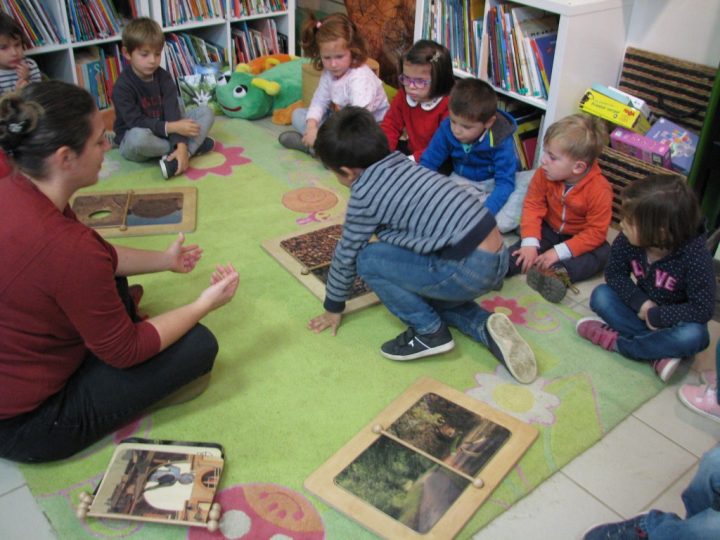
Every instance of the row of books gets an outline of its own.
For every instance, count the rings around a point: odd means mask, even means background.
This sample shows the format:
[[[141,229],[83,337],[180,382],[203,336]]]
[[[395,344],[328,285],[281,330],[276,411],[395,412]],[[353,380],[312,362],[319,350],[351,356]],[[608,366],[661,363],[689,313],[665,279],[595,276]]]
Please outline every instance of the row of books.
[[[547,99],[549,92],[558,26],[558,16],[546,13],[535,8],[508,3],[504,3],[490,8],[485,21],[489,52],[488,71],[488,78],[495,86],[524,95]]]
[[[501,99],[498,104],[498,108],[507,112],[512,115],[517,124],[517,128],[513,136],[515,149],[522,170],[532,169],[534,166],[539,133],[542,127],[544,117],[543,111],[534,107],[520,103],[522,102]]]
[[[283,53],[288,51],[287,36],[278,33],[275,20],[270,18],[255,21],[250,25],[244,21],[238,24],[232,28],[232,36],[236,61],[238,63],[247,63],[256,58],[263,55]]]
[[[93,46],[78,50],[75,55],[76,74],[79,85],[83,87],[94,97],[98,109],[103,109],[111,106],[112,89],[121,71],[127,63],[122,56],[118,42],[103,47]]]
[[[71,38],[73,42],[89,41],[95,39],[102,39],[119,34],[122,30],[123,22],[117,12],[112,0],[66,0],[66,4],[70,28]]]
[[[237,17],[244,17],[253,15],[287,11],[287,5],[285,0],[233,0],[232,5],[232,16]]]
[[[36,47],[40,46],[63,43],[66,41],[51,13],[46,8],[43,1],[39,0],[0,0],[0,7],[2,11],[14,18],[19,24],[24,36],[29,43]]]
[[[421,33],[425,38],[433,40],[446,46],[450,51],[454,68],[461,70],[476,76],[480,73],[480,50],[483,28],[484,0],[451,0],[447,1],[433,0],[427,0],[422,4],[424,26]]]
[[[224,18],[225,14],[224,7],[224,0],[166,0],[161,3],[161,14],[163,26],[167,27],[194,21],[216,18]]]
[[[165,60],[168,71],[177,81],[180,77],[196,73],[199,66],[211,64],[218,65],[229,63],[226,54],[225,48],[204,40],[194,35],[186,33],[171,33],[166,35]]]

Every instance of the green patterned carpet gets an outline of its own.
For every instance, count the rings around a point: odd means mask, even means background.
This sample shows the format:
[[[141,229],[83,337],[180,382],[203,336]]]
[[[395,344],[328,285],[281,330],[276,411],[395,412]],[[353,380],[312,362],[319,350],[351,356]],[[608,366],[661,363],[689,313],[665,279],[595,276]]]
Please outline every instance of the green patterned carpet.
[[[282,149],[269,125],[221,117],[211,132],[220,143],[214,152],[194,160],[188,174],[165,183],[156,164],[125,163],[114,150],[107,155],[99,184],[93,190],[183,186],[198,187],[198,226],[187,238],[205,249],[199,267],[190,275],[162,274],[138,278],[146,290],[141,308],[152,315],[195,298],[206,285],[215,262],[232,261],[240,272],[241,286],[233,302],[205,319],[221,344],[210,388],[200,399],[148,415],[70,460],[54,464],[21,467],[31,490],[61,538],[143,538],[350,539],[375,538],[372,534],[304,490],[302,481],[420,376],[431,377],[539,427],[540,437],[459,535],[468,538],[588,447],[663,387],[647,366],[625,361],[577,338],[573,329],[579,315],[564,306],[548,304],[518,278],[507,281],[503,289],[478,300],[487,308],[507,313],[536,352],[540,376],[531,386],[516,385],[485,348],[455,332],[456,348],[443,356],[406,363],[394,363],[379,356],[379,345],[405,328],[379,304],[346,317],[336,337],[327,332],[317,336],[305,329],[308,320],[322,311],[321,303],[260,247],[261,242],[341,215],[349,193],[318,162],[303,154]],[[79,491],[95,489],[116,442],[127,436],[220,442],[227,451],[219,499],[225,511],[220,534],[169,526],[106,521],[79,522],[74,513]],[[320,211],[290,209],[285,195],[303,188],[319,188],[337,196],[338,204]],[[122,239],[123,244],[144,248],[165,248],[173,237],[166,235]]]

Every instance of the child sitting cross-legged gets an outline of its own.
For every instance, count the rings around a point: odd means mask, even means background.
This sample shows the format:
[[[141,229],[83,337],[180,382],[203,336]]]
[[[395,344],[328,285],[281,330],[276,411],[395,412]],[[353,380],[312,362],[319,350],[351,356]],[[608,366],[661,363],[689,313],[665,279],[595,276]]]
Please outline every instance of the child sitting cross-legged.
[[[214,113],[205,105],[187,111],[187,117],[183,117],[179,102],[177,87],[169,73],[159,66],[164,44],[164,35],[158,23],[149,18],[142,17],[131,20],[125,27],[122,36],[122,52],[129,65],[119,76],[113,88],[112,97],[116,115],[114,127],[116,143],[122,156],[130,161],[145,161],[160,157],[159,163],[163,177],[167,179],[184,172],[188,166],[190,157],[213,151],[215,141],[207,135],[214,122]]]
[[[507,232],[517,228],[519,214],[507,215],[501,212],[515,190],[515,177],[518,165],[512,134],[518,129],[511,115],[497,109],[497,96],[493,88],[483,80],[468,78],[455,82],[449,97],[449,117],[442,121],[420,159],[419,164],[438,172],[448,160],[452,161],[451,179],[462,186],[482,202],[495,217],[501,232]]]
[[[340,325],[346,301],[357,274],[369,285],[388,309],[410,328],[381,346],[381,354],[389,359],[403,361],[439,354],[451,350],[455,343],[447,326],[453,326],[487,347],[519,382],[531,383],[538,373],[533,352],[505,314],[487,312],[473,300],[497,286],[506,274],[508,253],[491,212],[475,197],[446,177],[415,164],[399,152],[390,153],[387,139],[371,113],[364,108],[347,107],[333,115],[320,127],[314,148],[317,156],[350,191],[343,231],[333,257],[327,280],[324,313],[309,322],[308,327],[317,333],[329,328],[335,333]],[[380,241],[369,243],[374,234]]]
[[[627,185],[622,194],[622,230],[613,243],[605,274],[606,284],[599,285],[593,290],[590,300],[590,308],[601,317],[582,318],[577,324],[577,331],[580,336],[607,350],[617,352],[630,359],[651,364],[662,381],[669,380],[682,359],[704,350],[709,344],[708,322],[714,314],[716,285],[711,252],[706,247],[699,206],[695,194],[682,178],[672,175],[651,175]]]
[[[612,188],[600,171],[597,160],[608,139],[606,128],[599,118],[577,114],[561,119],[548,128],[543,140],[544,145],[540,168],[534,174],[524,200],[521,221],[521,240],[510,248],[511,255],[508,276],[527,272],[527,283],[547,300],[556,303],[562,300],[573,283],[587,279],[603,270],[611,249],[606,239],[612,216]]]

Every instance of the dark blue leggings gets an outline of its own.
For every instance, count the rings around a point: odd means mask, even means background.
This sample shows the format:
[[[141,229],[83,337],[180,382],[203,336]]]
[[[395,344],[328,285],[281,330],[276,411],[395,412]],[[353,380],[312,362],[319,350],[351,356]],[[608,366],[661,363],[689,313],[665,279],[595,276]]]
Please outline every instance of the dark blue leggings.
[[[201,324],[197,324],[177,342],[145,362],[128,369],[119,369],[106,364],[90,353],[77,371],[71,376],[62,390],[49,398],[35,410],[10,419],[0,420],[0,457],[21,462],[42,462],[63,459],[73,455],[133,420],[152,405],[211,371],[218,349],[218,344],[213,334]],[[131,316],[135,318],[134,306],[128,296],[126,279],[118,278],[118,288]]]

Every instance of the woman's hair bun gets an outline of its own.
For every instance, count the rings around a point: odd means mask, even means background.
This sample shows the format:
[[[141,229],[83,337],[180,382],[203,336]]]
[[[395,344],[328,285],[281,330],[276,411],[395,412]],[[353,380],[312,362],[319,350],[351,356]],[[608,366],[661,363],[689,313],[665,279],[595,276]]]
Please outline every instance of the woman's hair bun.
[[[0,100],[0,146],[8,155],[12,156],[28,134],[32,132],[37,126],[38,119],[42,112],[41,106],[34,102],[25,100],[17,93],[9,93]]]

